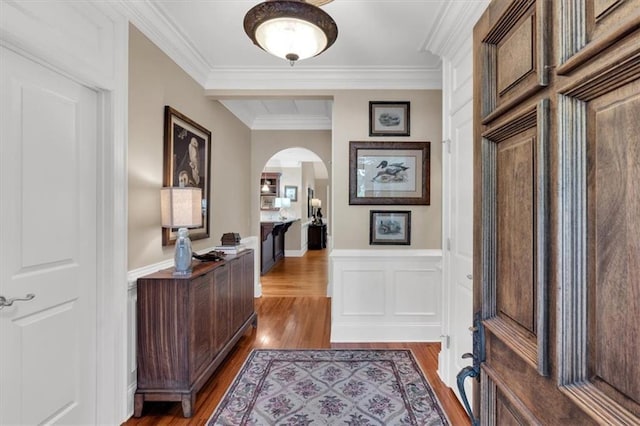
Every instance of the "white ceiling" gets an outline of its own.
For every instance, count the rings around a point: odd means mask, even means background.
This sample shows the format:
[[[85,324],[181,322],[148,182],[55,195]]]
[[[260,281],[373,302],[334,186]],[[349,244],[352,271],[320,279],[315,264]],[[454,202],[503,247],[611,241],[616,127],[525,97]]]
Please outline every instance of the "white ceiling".
[[[292,68],[288,62],[270,55],[255,46],[244,32],[243,19],[247,11],[261,1],[255,0],[121,0],[121,4],[134,24],[188,73],[205,88],[208,95],[219,100],[251,129],[331,129],[331,102],[329,94],[332,90],[349,89],[418,89],[441,88],[441,51],[453,34],[465,25],[468,31],[489,0],[335,0],[321,7],[338,23],[338,37],[334,45],[318,56],[297,63]]]

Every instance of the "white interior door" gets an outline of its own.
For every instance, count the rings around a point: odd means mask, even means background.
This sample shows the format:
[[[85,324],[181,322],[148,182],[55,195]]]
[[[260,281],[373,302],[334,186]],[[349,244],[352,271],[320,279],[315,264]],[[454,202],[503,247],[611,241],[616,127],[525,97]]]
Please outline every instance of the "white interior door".
[[[96,424],[96,189],[97,93],[3,47],[0,51],[0,202],[0,295],[8,299],[34,294],[31,301],[19,301],[0,309],[0,424]]]
[[[470,360],[462,359],[463,353],[472,352],[472,332],[468,329],[472,326],[473,290],[472,274],[473,248],[473,120],[472,97],[472,40],[470,35],[456,51],[454,57],[443,59],[443,72],[444,137],[448,140],[443,148],[443,234],[444,242],[443,247],[444,319],[442,349],[439,360],[439,373],[443,381],[458,394],[456,383],[456,375],[464,367],[470,364]],[[469,387],[466,395],[471,394]],[[471,385],[469,379],[465,385]]]

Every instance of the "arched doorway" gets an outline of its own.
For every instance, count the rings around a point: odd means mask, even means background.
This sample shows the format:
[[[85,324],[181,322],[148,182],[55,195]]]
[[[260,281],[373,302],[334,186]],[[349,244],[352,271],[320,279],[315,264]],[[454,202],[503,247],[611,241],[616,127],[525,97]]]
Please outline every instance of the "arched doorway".
[[[328,169],[320,157],[310,149],[299,147],[281,149],[268,159],[261,170],[259,187],[260,195],[259,210],[261,246],[261,277],[266,277],[286,259],[290,258],[289,263],[302,261],[308,250],[308,228],[318,211],[318,207],[310,208],[311,197],[320,204],[324,223],[330,223],[330,186]]]

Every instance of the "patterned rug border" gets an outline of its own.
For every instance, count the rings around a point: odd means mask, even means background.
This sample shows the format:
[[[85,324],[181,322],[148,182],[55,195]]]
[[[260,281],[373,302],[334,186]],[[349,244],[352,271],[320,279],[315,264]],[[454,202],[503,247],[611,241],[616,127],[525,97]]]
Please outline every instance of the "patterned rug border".
[[[382,348],[380,349],[352,348],[310,349],[276,349],[254,348],[250,352],[214,410],[206,422],[206,426],[211,426],[214,418],[220,415],[219,411],[223,411],[226,400],[235,390],[240,383],[239,379],[248,369],[253,359],[260,353],[282,353],[305,352],[381,352],[396,353],[398,352],[407,353],[410,361],[424,382],[429,395],[434,402],[439,415],[446,420],[447,424],[451,426],[451,422],[439,399],[435,393],[432,385],[423,369],[417,361],[412,349],[403,348],[399,349]]]

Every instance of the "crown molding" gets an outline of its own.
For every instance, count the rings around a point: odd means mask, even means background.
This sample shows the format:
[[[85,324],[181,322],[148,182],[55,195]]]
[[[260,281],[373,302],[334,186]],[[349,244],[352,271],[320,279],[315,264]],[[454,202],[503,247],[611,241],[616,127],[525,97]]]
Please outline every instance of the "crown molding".
[[[371,90],[442,89],[441,64],[434,67],[339,67],[316,67],[308,68],[301,64],[291,68],[284,60],[282,66],[274,67],[213,67],[190,40],[169,17],[151,0],[134,1],[120,0],[117,4],[122,13],[147,37],[199,84],[207,90],[260,90],[267,87],[274,90]]]
[[[211,66],[185,34],[179,31],[178,26],[150,0],[131,1],[125,0],[119,0],[119,5],[123,14],[146,36],[190,76],[203,87],[207,80]]]
[[[442,57],[449,57],[453,55],[459,46],[473,31],[473,27],[488,5],[490,0],[469,0],[465,1],[450,1],[441,9],[435,21],[436,25],[432,27],[430,32],[421,46],[421,51],[428,51]]]
[[[204,88],[213,91],[222,90],[260,90],[267,87],[273,90],[402,90],[413,89],[417,90],[434,89],[442,89],[441,64],[436,67],[420,67],[404,68],[382,67],[370,68],[366,67],[336,68],[314,67],[316,68],[290,67],[283,62],[283,67],[256,68],[242,67],[217,67],[211,70]]]

